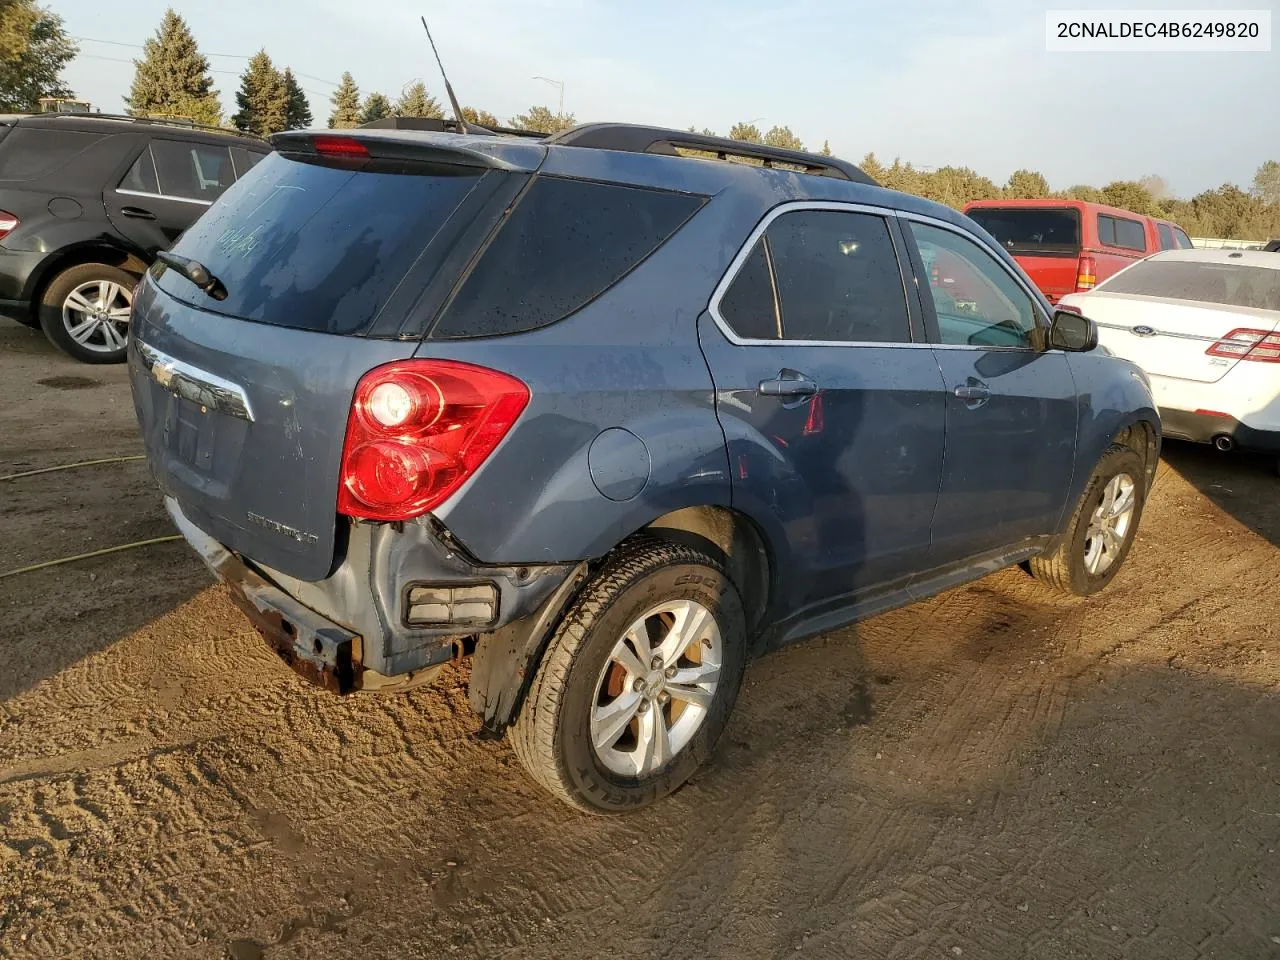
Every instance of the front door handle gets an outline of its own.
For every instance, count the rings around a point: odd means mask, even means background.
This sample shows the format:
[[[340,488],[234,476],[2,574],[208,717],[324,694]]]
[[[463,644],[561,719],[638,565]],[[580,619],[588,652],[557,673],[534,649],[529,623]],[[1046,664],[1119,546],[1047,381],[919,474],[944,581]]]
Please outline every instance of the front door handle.
[[[811,397],[817,394],[818,387],[817,383],[798,371],[783,368],[775,379],[761,381],[758,386],[759,395],[766,396],[793,398]]]
[[[990,389],[986,384],[971,377],[966,384],[957,385],[954,389],[954,395],[959,399],[970,405],[979,405],[990,398]]]
[[[133,206],[125,206],[120,209],[123,216],[135,219],[149,220],[153,221],[157,219],[155,214],[142,208]]]

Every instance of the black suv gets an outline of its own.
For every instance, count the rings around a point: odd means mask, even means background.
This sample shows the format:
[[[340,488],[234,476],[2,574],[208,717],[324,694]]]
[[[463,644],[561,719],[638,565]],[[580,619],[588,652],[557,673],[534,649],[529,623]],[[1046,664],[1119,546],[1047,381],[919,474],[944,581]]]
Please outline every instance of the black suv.
[[[93,363],[123,362],[132,290],[158,250],[168,248],[222,192],[271,150],[263,141],[179,123],[122,117],[50,114],[0,117],[0,314],[44,331],[56,346],[81,361]]]

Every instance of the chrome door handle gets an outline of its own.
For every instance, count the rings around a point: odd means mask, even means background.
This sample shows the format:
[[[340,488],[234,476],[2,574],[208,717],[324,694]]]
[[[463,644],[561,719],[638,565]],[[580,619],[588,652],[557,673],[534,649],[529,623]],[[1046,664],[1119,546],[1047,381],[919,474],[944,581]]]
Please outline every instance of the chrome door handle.
[[[779,372],[777,378],[761,381],[758,386],[759,395],[792,398],[815,396],[818,391],[818,384],[798,371],[788,369],[784,369]]]
[[[976,380],[972,380],[965,384],[957,385],[954,389],[954,394],[957,398],[970,404],[981,403],[990,398],[990,390],[987,385]]]

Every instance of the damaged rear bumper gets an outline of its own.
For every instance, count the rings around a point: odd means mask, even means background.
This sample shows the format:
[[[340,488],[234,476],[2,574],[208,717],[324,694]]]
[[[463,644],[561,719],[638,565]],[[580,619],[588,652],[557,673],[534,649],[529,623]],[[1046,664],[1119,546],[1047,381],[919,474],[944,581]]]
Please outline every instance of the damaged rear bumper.
[[[344,694],[360,689],[364,684],[363,644],[360,636],[303,605],[250,568],[217,541],[189,521],[175,500],[166,497],[165,506],[172,520],[188,543],[194,548],[217,578],[229,588],[232,599],[281,659],[303,677],[335,693]]]

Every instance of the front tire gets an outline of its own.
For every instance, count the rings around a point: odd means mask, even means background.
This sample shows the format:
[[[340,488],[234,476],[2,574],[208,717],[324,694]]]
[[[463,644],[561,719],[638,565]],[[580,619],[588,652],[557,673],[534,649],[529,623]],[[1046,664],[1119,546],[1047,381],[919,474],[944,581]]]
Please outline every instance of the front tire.
[[[1129,447],[1112,446],[1102,457],[1087,484],[1065,535],[1054,551],[1032,558],[1028,563],[1029,573],[1059,591],[1079,596],[1087,596],[1105,587],[1116,575],[1132,547],[1145,503],[1145,469],[1141,457]]]
[[[746,629],[742,601],[717,560],[685,545],[642,539],[626,543],[579,595],[552,638],[510,735],[512,748],[533,778],[559,799],[585,812],[616,813],[639,809],[675,791],[709,758],[736,701],[745,663]]]
[[[82,362],[100,364],[124,362],[126,354],[126,342],[133,289],[138,280],[136,276],[114,266],[98,263],[87,263],[72,267],[56,276],[45,290],[39,305],[40,325],[50,341],[65,353]]]

